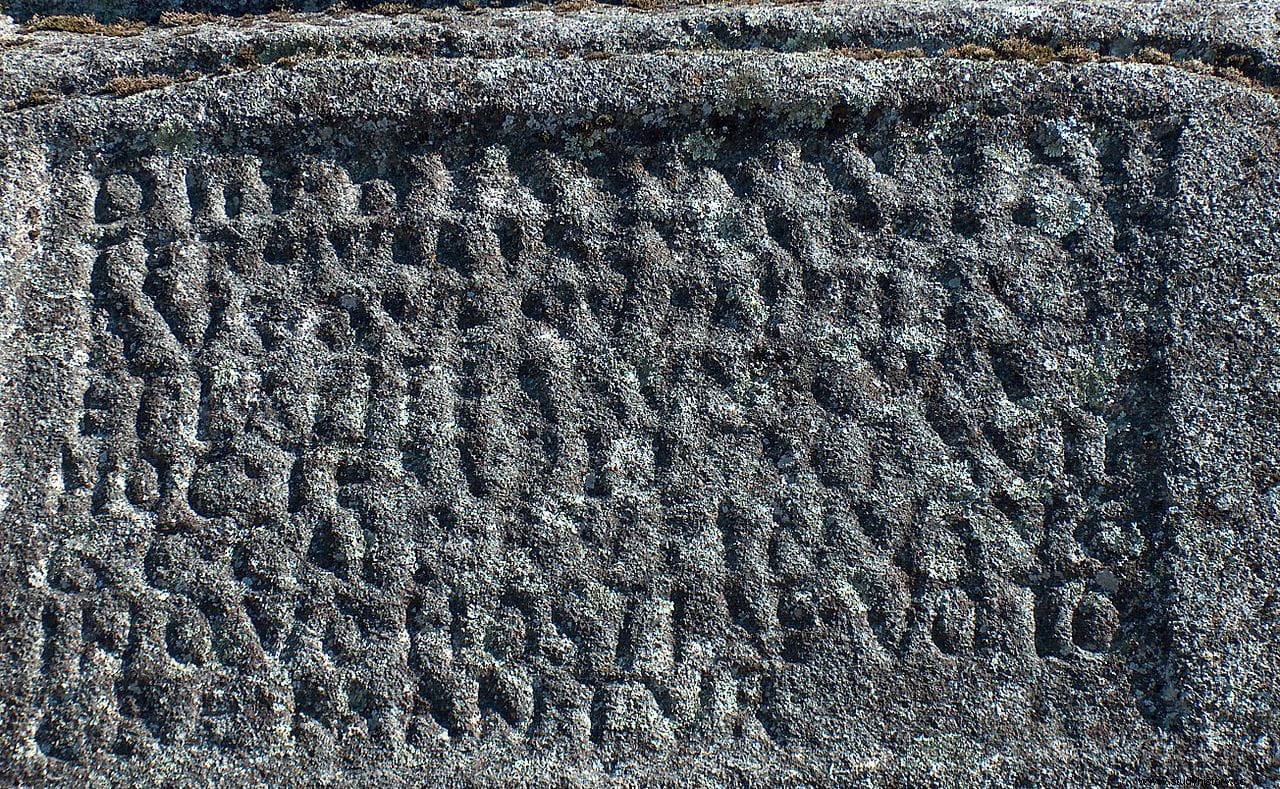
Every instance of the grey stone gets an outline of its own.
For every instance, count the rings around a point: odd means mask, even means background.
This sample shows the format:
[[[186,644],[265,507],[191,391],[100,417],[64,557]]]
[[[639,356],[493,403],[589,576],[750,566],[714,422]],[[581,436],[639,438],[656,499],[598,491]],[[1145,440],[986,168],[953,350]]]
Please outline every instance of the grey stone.
[[[580,11],[502,10],[213,21],[119,36],[9,31],[0,58],[0,454],[0,773],[17,784],[866,785],[1272,785],[1277,776],[1280,501],[1280,130],[1274,9],[1262,3],[917,3]]]

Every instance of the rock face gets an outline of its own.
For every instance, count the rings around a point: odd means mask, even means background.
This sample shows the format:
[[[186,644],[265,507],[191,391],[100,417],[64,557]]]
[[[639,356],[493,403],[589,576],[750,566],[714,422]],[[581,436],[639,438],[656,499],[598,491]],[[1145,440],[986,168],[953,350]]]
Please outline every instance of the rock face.
[[[213,22],[122,37],[12,33],[0,55],[0,278],[0,563],[0,774],[22,784],[242,782],[482,785],[1265,785],[1280,778],[1280,569],[1280,131],[1274,10],[1198,3],[1200,24],[1144,4],[918,4],[563,13],[529,10]]]

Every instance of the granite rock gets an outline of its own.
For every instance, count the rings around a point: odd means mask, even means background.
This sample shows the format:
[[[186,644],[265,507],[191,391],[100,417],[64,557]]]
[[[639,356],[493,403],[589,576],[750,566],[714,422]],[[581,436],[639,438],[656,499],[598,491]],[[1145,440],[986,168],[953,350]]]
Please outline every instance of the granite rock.
[[[1271,785],[1280,778],[1280,568],[1280,113],[1275,10],[1263,3],[883,3],[849,5],[479,10],[198,19],[111,36],[12,27],[0,45],[0,459],[0,774],[20,785],[243,783],[504,786]],[[12,6],[16,16],[103,7]]]

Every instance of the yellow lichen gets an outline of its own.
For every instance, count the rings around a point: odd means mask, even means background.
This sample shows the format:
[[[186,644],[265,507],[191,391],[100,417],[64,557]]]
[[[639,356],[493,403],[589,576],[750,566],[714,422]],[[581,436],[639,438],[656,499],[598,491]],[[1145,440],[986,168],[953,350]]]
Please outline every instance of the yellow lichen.
[[[5,102],[2,106],[5,111],[11,111],[41,106],[57,101],[63,97],[59,94],[42,88],[33,90],[20,100]]]
[[[82,34],[117,36],[131,36],[140,34],[145,28],[144,23],[132,21],[122,21],[111,23],[103,23],[87,15],[51,15],[53,16],[36,17],[29,21],[25,28],[27,32],[46,31],[68,32]]]
[[[246,45],[237,50],[234,56],[234,61],[237,66],[243,68],[252,68],[259,64],[257,52],[252,45]]]
[[[907,48],[896,50],[887,50],[879,48],[847,47],[840,47],[831,49],[832,54],[850,59],[867,61],[874,60],[888,60],[920,58],[925,56],[924,50],[917,48]]]
[[[1098,53],[1085,47],[1072,45],[1068,45],[1060,48],[1056,54],[1055,59],[1061,62],[1071,64],[1079,64],[1097,60],[1099,57]]]
[[[946,50],[945,54],[951,57],[955,57],[980,60],[994,60],[998,58],[998,53],[990,47],[969,43],[960,46]]]
[[[1055,59],[1057,52],[1053,47],[1033,43],[1024,38],[1009,38],[997,42],[993,48],[998,55],[1004,58],[1042,63],[1047,63]]]
[[[417,12],[418,8],[408,3],[400,2],[383,2],[375,5],[368,9],[368,13],[385,16],[395,16]]]
[[[218,17],[205,13],[197,13],[178,11],[166,11],[159,16],[159,24],[163,27],[180,27],[193,26],[216,21]]]
[[[1137,52],[1135,58],[1138,62],[1161,65],[1169,65],[1173,60],[1172,56],[1167,53],[1152,47],[1144,47]]]
[[[119,97],[125,97],[146,91],[170,86],[175,82],[172,78],[160,75],[150,76],[128,76],[116,77],[108,81],[104,87],[104,91]]]

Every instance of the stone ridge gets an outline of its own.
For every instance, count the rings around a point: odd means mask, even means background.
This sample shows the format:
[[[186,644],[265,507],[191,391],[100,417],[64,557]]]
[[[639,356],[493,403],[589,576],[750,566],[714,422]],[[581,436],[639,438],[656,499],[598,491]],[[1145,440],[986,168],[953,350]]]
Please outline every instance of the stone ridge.
[[[162,27],[84,25],[83,20],[44,19],[0,37],[0,93],[10,96],[3,106],[14,109],[47,103],[57,97],[103,91],[120,94],[187,80],[272,65],[288,66],[317,57],[357,57],[381,53],[428,58],[580,57],[593,58],[666,51],[737,51],[828,52],[857,57],[924,55],[1076,62],[1116,60],[1164,64],[1227,77],[1271,91],[1280,83],[1277,49],[1280,20],[1274,12],[1233,3],[1197,4],[1195,13],[1178,5],[1112,1],[1104,3],[1057,3],[1028,12],[1026,4],[1005,2],[964,5],[921,2],[825,3],[812,5],[715,7],[647,13],[604,8],[563,14],[525,9],[493,9],[475,13],[452,11],[402,12],[390,16],[299,14],[284,13],[254,18],[171,16]]]
[[[623,8],[641,11],[664,11],[701,5],[687,0],[562,0],[558,2],[519,0],[427,0],[421,2],[391,2],[372,0],[356,0],[352,2],[335,2],[331,0],[292,0],[284,3],[265,0],[8,0],[0,9],[20,20],[57,15],[85,15],[104,23],[125,20],[156,22],[164,15],[190,15],[241,16],[251,14],[270,14],[365,11],[370,10],[395,13],[410,10],[457,10],[470,11],[527,7],[536,9],[555,8],[563,12],[598,6]],[[1086,12],[1096,12],[1099,8],[1127,6],[1133,8],[1156,4],[1146,0],[1076,0],[1071,3],[1054,3],[1060,7],[1071,6]],[[1266,5],[1239,0],[1212,0],[1211,5],[1229,9],[1233,13],[1256,11]],[[1205,19],[1205,4],[1183,0],[1176,10]],[[784,0],[773,5],[812,5],[802,0]],[[750,5],[771,5],[757,0],[745,0]],[[1008,5],[1028,6],[1013,0],[1001,0]],[[924,5],[907,1],[903,6]],[[875,5],[871,3],[846,3],[850,5]]]

